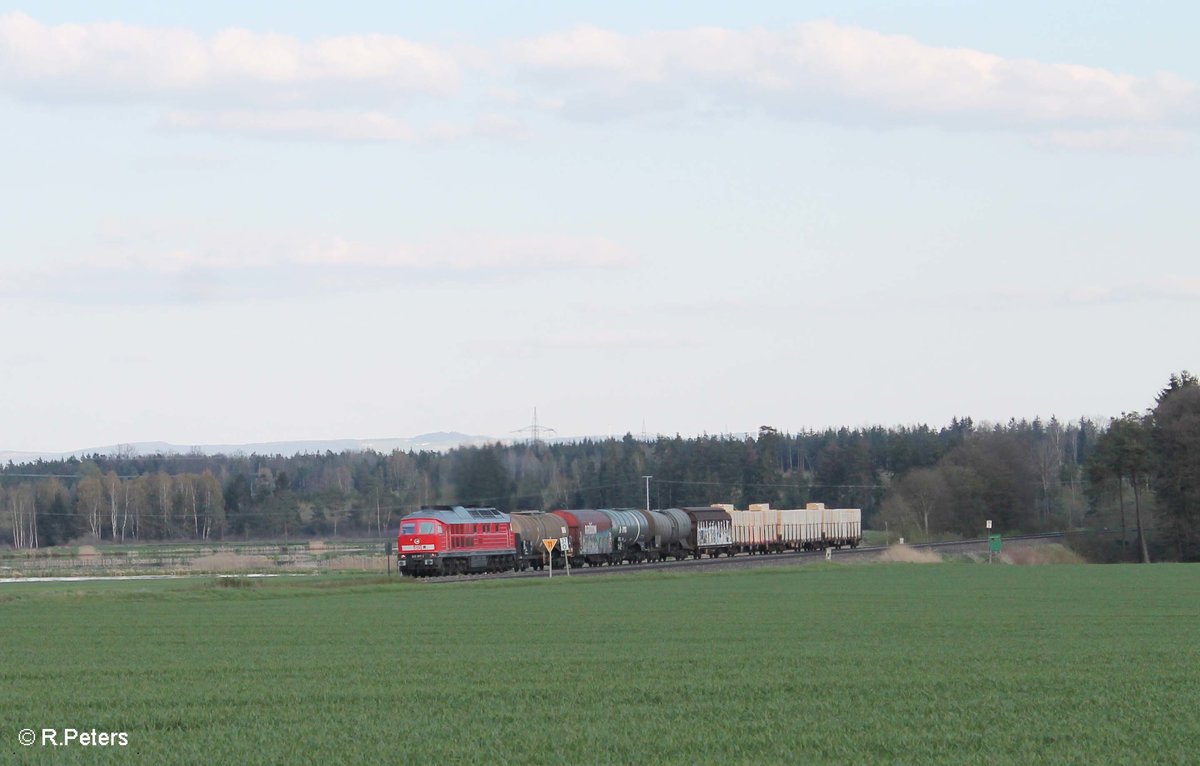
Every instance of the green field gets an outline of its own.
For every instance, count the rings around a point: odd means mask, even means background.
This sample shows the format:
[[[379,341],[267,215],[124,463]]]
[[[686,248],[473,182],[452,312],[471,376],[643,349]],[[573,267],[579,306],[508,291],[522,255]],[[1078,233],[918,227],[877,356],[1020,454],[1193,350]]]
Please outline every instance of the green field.
[[[790,763],[1196,763],[1200,755],[1200,570],[1191,566],[1040,566],[830,565],[734,574],[652,575],[443,584],[348,577],[293,578],[228,588],[207,580],[0,586],[0,761],[36,763],[106,762],[189,763]],[[127,748],[21,747],[17,732],[45,727],[128,732]]]

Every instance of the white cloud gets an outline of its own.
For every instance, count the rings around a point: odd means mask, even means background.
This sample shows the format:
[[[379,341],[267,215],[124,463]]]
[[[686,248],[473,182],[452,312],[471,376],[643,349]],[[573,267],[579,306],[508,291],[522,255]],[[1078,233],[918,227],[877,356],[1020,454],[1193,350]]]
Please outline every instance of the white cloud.
[[[470,138],[484,138],[502,141],[523,141],[532,134],[525,122],[516,118],[494,113],[484,113],[467,123],[457,123],[444,120],[435,120],[422,127],[413,127],[405,120],[380,112],[354,112],[339,110],[240,110],[218,111],[175,110],[164,113],[159,122],[159,128],[167,132],[197,132],[234,135],[258,139],[298,140],[347,143],[411,142],[418,141],[446,142]]]
[[[392,36],[376,34],[335,37],[304,41],[286,35],[262,34],[234,27],[205,38],[189,30],[141,27],[115,22],[50,26],[22,13],[0,14],[0,88],[33,100],[135,100],[172,103],[207,99],[227,103],[301,104],[318,102],[351,103],[361,100],[377,103],[415,94],[449,95],[458,89],[461,77],[455,58],[439,48]]]
[[[1179,150],[1200,124],[1200,87],[1168,72],[1137,76],[1091,66],[1009,58],[973,49],[929,46],[913,38],[817,20],[779,29],[698,28],[625,34],[587,25],[487,48],[435,46],[381,33],[311,39],[232,28],[205,37],[187,29],[141,27],[118,22],[48,25],[20,12],[0,15],[0,91],[20,98],[59,103],[99,102],[148,104],[172,109],[159,120],[164,128],[261,137],[359,142],[528,137],[524,116],[546,111],[571,119],[608,120],[657,112],[708,116],[755,111],[780,119],[809,119],[878,126],[918,123],[950,128],[1026,131],[1042,147],[1103,151]],[[445,113],[430,113],[423,128],[401,111],[419,97],[440,99]]]
[[[166,131],[189,132],[229,133],[258,138],[276,138],[333,141],[357,143],[372,142],[411,141],[415,136],[413,129],[403,120],[377,112],[355,112],[300,110],[262,111],[235,110],[214,112],[192,111],[172,111],[165,114],[160,121],[160,127]]]
[[[309,240],[250,232],[209,233],[175,225],[154,225],[141,229],[108,220],[100,231],[101,247],[86,258],[44,264],[38,268],[0,270],[0,296],[90,303],[191,302],[206,300],[321,293],[384,287],[415,281],[474,281],[578,270],[619,268],[632,262],[632,254],[622,245],[601,237],[462,235],[410,243],[372,244],[336,237]]]
[[[911,38],[815,20],[786,30],[734,30],[707,28],[624,35],[586,25],[513,44],[512,54],[527,74],[565,93],[564,112],[596,117],[593,103],[614,111],[627,104],[638,111],[676,107],[684,103],[693,108],[758,107],[778,116],[930,122],[946,126],[1023,127],[1173,123],[1197,117],[1200,93],[1195,84],[1165,73],[1141,78],[1092,67],[1007,58],[970,49],[931,47]]]

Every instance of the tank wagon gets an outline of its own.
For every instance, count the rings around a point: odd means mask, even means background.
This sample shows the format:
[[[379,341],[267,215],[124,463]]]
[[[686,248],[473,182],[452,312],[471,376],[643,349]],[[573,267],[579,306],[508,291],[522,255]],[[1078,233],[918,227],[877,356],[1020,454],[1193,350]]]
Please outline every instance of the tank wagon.
[[[565,566],[594,566],[708,556],[779,553],[788,550],[811,550],[858,546],[861,540],[861,511],[857,509],[828,509],[819,503],[811,503],[804,509],[773,509],[767,504],[755,504],[742,511],[728,505],[651,510],[625,509],[574,509],[549,512],[527,511],[505,514],[494,509],[457,506],[427,506],[401,519],[398,547],[400,571],[413,575],[454,574]],[[543,545],[546,538],[558,541],[549,554]]]
[[[609,518],[612,532],[614,560],[635,563],[649,558],[649,552],[655,548],[653,538],[653,520],[642,511],[633,509],[605,509],[598,511]]]
[[[510,520],[514,535],[515,554],[517,558],[519,571],[529,568],[544,569],[548,562],[560,562],[568,545],[568,528],[563,518],[558,515],[536,511],[510,513]],[[543,541],[547,539],[554,539],[558,541],[551,552],[547,552]]]
[[[653,524],[654,545],[652,557],[661,560],[668,558],[683,559],[690,555],[687,547],[692,525],[691,518],[680,509],[665,509],[646,511]]]

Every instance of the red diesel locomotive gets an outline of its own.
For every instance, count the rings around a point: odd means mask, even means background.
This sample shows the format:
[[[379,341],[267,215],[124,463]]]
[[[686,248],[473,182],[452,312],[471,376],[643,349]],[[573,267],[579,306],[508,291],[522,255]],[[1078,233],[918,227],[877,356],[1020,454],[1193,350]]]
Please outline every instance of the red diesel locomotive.
[[[467,508],[460,506],[426,506],[416,513],[405,516],[402,520],[397,542],[398,566],[402,572],[413,574],[455,574],[512,570],[516,564],[514,540],[508,515],[491,508]]]

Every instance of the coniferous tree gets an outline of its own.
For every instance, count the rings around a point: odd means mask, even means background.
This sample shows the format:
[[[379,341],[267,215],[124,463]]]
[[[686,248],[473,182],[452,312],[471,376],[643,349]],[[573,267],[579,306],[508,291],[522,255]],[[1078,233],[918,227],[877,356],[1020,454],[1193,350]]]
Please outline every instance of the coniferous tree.
[[[1200,557],[1200,385],[1196,377],[1185,371],[1179,375],[1172,375],[1167,387],[1159,393],[1151,418],[1151,440],[1155,455],[1154,489],[1167,519],[1167,530],[1179,559],[1194,560]]]

